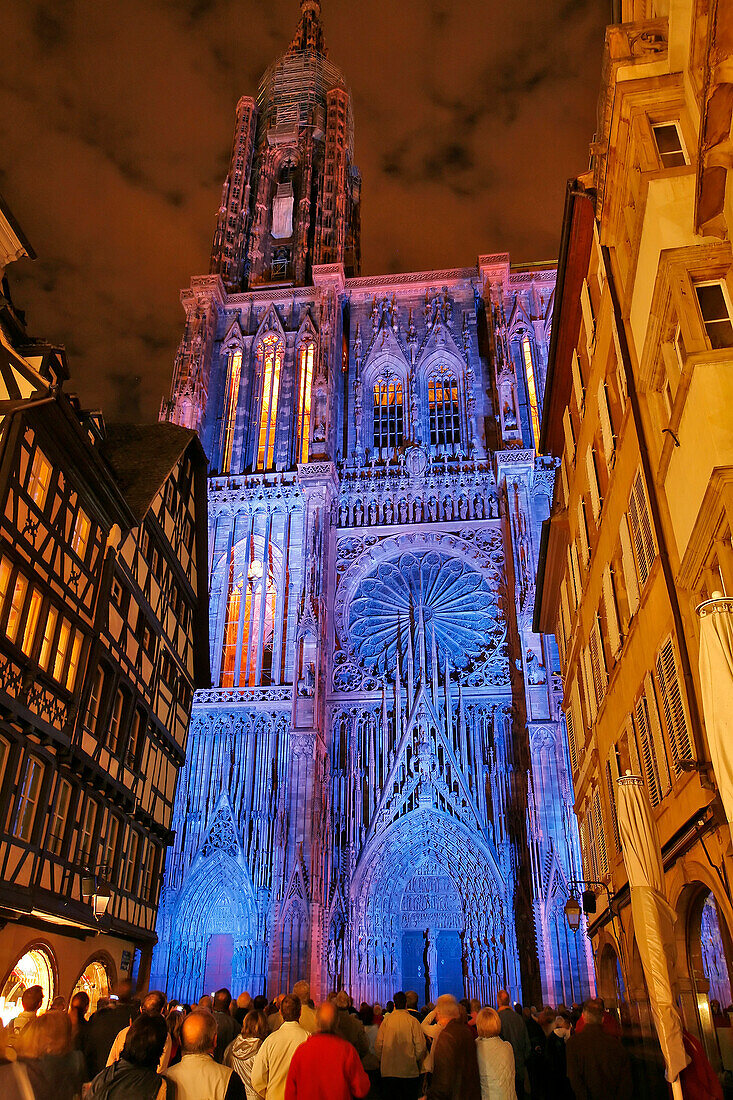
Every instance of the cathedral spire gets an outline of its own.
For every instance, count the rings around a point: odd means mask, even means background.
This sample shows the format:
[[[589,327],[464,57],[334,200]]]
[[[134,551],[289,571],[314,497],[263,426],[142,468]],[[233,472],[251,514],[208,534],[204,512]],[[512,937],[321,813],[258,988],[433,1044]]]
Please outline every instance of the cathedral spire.
[[[324,43],[324,36],[321,21],[321,7],[320,0],[301,0],[301,15],[296,32],[287,52],[291,54],[308,50],[312,50],[323,55],[327,53]]]

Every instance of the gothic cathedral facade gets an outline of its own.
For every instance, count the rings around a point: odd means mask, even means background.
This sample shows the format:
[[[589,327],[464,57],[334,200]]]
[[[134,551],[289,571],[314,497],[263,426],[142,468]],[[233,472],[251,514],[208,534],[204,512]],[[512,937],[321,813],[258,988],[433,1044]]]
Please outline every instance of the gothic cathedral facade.
[[[308,977],[316,998],[343,985],[358,999],[386,1001],[399,988],[415,989],[423,1003],[446,991],[492,1001],[501,986],[536,1003],[581,1000],[594,985],[587,939],[568,932],[563,912],[571,880],[581,876],[555,639],[531,632],[540,525],[549,512],[554,467],[536,456],[555,280],[554,267],[513,270],[507,254],[480,256],[474,268],[360,277],[360,175],[354,164],[351,98],[346,83],[325,52],[319,0],[302,0],[300,21],[290,48],[263,75],[257,100],[241,98],[208,276],[194,278],[182,297],[187,319],[162,417],[198,431],[210,463],[209,506],[211,689],[197,692],[176,802],[153,968],[153,983],[188,1002],[219,986],[275,994]]]

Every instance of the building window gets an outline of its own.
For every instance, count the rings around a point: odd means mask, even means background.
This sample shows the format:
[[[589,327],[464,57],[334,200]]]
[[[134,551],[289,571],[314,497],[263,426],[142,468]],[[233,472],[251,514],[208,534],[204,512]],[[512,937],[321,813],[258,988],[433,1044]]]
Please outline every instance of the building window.
[[[106,836],[103,851],[103,863],[107,874],[111,873],[114,866],[119,828],[119,820],[111,814],[108,814]]]
[[[43,771],[41,763],[33,757],[27,757],[20,786],[14,822],[12,832],[15,837],[26,842],[30,841],[40,794],[40,790]]]
[[[234,350],[229,354],[226,394],[224,409],[222,444],[221,472],[227,474],[230,470],[240,384],[242,361],[242,350]]]
[[[45,626],[39,659],[39,665],[44,671],[48,671],[53,650],[53,644],[58,616],[57,609],[50,605],[47,613]]]
[[[116,753],[118,749],[120,742],[121,731],[124,719],[125,703],[125,692],[119,687],[115,695],[110,720],[108,738],[108,746],[111,752]]]
[[[311,398],[315,345],[311,340],[300,345],[298,354],[299,370],[298,407],[296,444],[299,461],[304,463],[308,461],[311,412]]]
[[[15,580],[12,590],[12,594],[5,629],[6,634],[10,641],[15,642],[19,631],[28,583],[26,578],[21,574],[17,574]]]
[[[234,553],[232,553],[230,564],[227,605],[222,655],[221,683],[222,687],[229,688],[234,687],[234,681],[238,630],[243,579],[240,575],[235,582],[235,566]]]
[[[257,470],[271,469],[273,463],[280,379],[283,356],[283,344],[281,338],[275,333],[271,332],[266,334],[257,348],[258,372],[262,378],[262,395],[260,412],[257,463]]]
[[[135,883],[137,867],[137,857],[139,845],[139,836],[134,830],[130,830],[127,849],[125,857],[125,861],[123,879],[123,889],[128,893],[132,893]]]
[[[52,468],[50,463],[41,450],[37,448],[35,451],[28,481],[28,494],[40,512],[44,509],[50,485]]]
[[[390,452],[403,445],[403,399],[402,382],[395,380],[377,382],[374,386],[373,433],[373,444],[375,452]]]
[[[102,667],[98,667],[95,672],[88,705],[85,725],[88,731],[94,734],[96,732],[100,714],[104,684],[104,671]]]
[[[68,664],[66,670],[64,681],[64,685],[70,692],[74,690],[75,682],[80,660],[83,638],[82,633],[78,630],[74,630],[70,651]]]
[[[145,717],[137,707],[134,711],[125,755],[126,763],[130,766],[135,766],[141,742],[141,736],[145,726]]]
[[[445,378],[430,379],[428,389],[431,446],[457,448],[460,444],[460,415],[457,380],[453,375]]]
[[[678,124],[674,122],[654,124],[652,128],[662,169],[684,166],[688,163],[681,137]]]
[[[63,617],[60,626],[57,639],[52,672],[53,678],[59,682],[64,682],[64,671],[66,667],[67,656],[72,649],[72,641],[74,634],[72,626],[69,620]]]
[[[34,647],[35,638],[43,599],[41,591],[37,588],[33,588],[29,601],[21,645],[23,652],[28,656],[30,656]]]
[[[12,573],[12,564],[8,558],[0,558],[0,616],[1,618],[9,590]]]
[[[717,349],[733,347],[733,326],[727,295],[721,282],[697,283],[695,290],[705,329],[712,348]]]
[[[47,846],[52,855],[59,856],[62,850],[68,814],[71,792],[71,785],[65,780],[59,780],[55,800],[51,812],[49,826]]]
[[[537,389],[531,343],[529,336],[525,335],[522,340],[522,351],[527,383],[528,396],[535,449],[539,449],[540,429],[539,407]]]
[[[97,805],[93,800],[88,799],[85,805],[80,827],[79,834],[78,862],[85,865],[89,862],[92,849],[97,812]]]
[[[273,255],[271,270],[272,281],[287,279],[290,260],[290,251],[286,248],[277,248]]]
[[[71,542],[72,549],[80,559],[85,560],[91,529],[91,523],[89,518],[83,510],[79,509],[75,519]]]

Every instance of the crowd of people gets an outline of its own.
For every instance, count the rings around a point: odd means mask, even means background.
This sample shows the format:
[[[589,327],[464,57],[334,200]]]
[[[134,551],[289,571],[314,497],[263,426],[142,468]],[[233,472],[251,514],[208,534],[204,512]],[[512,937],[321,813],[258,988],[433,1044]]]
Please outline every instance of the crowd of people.
[[[417,993],[399,991],[387,1005],[361,1003],[358,1010],[345,990],[335,993],[316,1007],[303,980],[289,993],[273,999],[242,993],[235,1001],[225,988],[191,1006],[154,991],[134,1000],[130,983],[122,983],[116,997],[101,1001],[88,1019],[89,997],[77,992],[67,1007],[60,997],[42,1014],[43,991],[34,985],[23,993],[22,1011],[5,1030],[0,1068],[1,1100],[366,1100],[608,1100],[630,1100],[634,1094],[629,1056],[620,1039],[620,1024],[598,998],[579,1006],[535,1009],[512,1004],[508,993],[500,990],[495,1007],[446,995],[419,1010]],[[691,1063],[682,1078],[685,1100],[723,1100],[721,1086],[698,1042],[686,1034]]]

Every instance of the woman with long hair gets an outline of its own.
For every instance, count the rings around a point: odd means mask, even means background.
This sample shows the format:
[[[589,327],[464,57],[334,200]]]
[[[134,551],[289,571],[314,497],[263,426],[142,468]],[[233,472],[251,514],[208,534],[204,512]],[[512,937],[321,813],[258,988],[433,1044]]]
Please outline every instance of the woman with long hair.
[[[247,1100],[261,1100],[258,1094],[253,1088],[251,1082],[251,1075],[253,1062],[261,1044],[268,1034],[267,1019],[263,1012],[253,1009],[248,1012],[244,1020],[241,1033],[225,1050],[223,1064],[234,1070],[244,1083]]]

